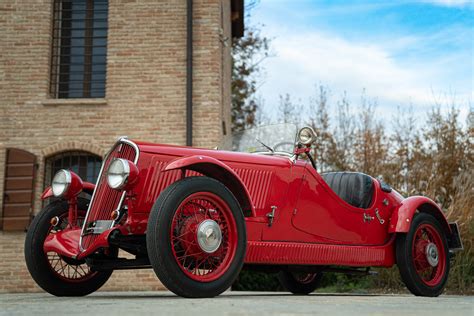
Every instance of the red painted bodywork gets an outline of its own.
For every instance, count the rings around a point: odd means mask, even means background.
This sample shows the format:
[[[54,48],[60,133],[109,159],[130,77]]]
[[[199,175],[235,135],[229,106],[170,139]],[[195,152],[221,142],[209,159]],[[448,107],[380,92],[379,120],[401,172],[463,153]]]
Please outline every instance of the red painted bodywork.
[[[95,188],[95,184],[88,182],[84,182],[83,180],[82,185],[82,191],[88,193],[88,194],[92,194]],[[41,196],[41,199],[44,200],[46,199],[54,196],[51,186],[48,186],[43,192]]]
[[[68,199],[73,199],[79,195],[82,192],[83,188],[83,182],[81,178],[75,173],[71,171],[70,170],[71,180],[71,181],[67,190],[63,195],[63,198]]]
[[[226,185],[233,193],[236,198],[238,199],[244,210],[250,210],[251,214],[255,215],[254,205],[252,205],[250,196],[246,186],[245,186],[237,173],[223,162],[209,156],[194,155],[196,156],[185,157],[179,158],[168,163],[163,170],[167,171],[179,169],[184,170],[192,170],[201,174],[215,178]]]
[[[47,246],[64,255],[84,258],[100,248],[108,245],[107,239],[112,229],[118,229],[124,235],[145,234],[149,212],[161,192],[172,183],[184,177],[205,175],[216,179],[226,185],[240,203],[246,222],[248,248],[245,262],[255,264],[288,264],[370,266],[390,266],[394,264],[394,246],[395,234],[407,232],[415,211],[430,212],[441,220],[448,234],[450,230],[442,211],[429,198],[415,197],[405,199],[395,191],[387,192],[383,191],[378,180],[373,179],[374,195],[372,205],[367,209],[361,209],[350,205],[337,196],[308,162],[301,160],[294,161],[287,157],[261,155],[136,142],[140,153],[137,165],[139,172],[137,181],[132,189],[128,191],[124,202],[128,209],[127,218],[110,230],[106,231],[90,246],[81,253],[77,244],[79,236],[76,231],[47,239]],[[268,215],[274,209],[274,217],[271,226]],[[372,217],[372,221],[364,221],[364,215]]]
[[[55,252],[62,255],[73,258],[76,258],[79,253],[79,239],[81,231],[80,226],[75,228],[67,229],[63,231],[53,234],[49,234],[46,239],[43,245],[43,249],[45,253],[50,252]]]
[[[400,232],[404,233],[408,232],[411,224],[412,219],[417,210],[432,214],[434,216],[439,220],[444,229],[450,232],[451,230],[449,225],[445,217],[439,215],[443,215],[442,211],[436,203],[429,199],[425,197],[421,196],[412,196],[402,201],[395,212],[393,212],[391,222],[389,229],[390,233]]]
[[[83,259],[90,255],[100,248],[105,248],[109,247],[108,238],[115,228],[110,229],[102,233],[95,241],[93,245],[84,251],[81,252],[79,248],[79,242],[81,231],[81,227],[73,227],[73,228],[64,230],[47,236],[43,246],[44,253],[53,252],[76,259]]]

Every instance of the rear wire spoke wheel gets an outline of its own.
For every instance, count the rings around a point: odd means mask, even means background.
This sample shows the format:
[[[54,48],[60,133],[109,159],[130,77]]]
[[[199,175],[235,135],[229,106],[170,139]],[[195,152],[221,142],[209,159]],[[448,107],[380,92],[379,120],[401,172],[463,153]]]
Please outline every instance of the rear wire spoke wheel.
[[[246,245],[245,221],[239,204],[233,195],[222,183],[207,177],[189,177],[174,183],[162,192],[154,205],[148,222],[147,235],[147,246],[150,261],[155,272],[163,284],[170,290],[176,294],[185,297],[212,297],[218,295],[230,287],[242,268]]]
[[[35,217],[28,230],[25,241],[25,258],[28,269],[32,277],[38,285],[46,291],[56,296],[83,296],[96,291],[108,280],[113,271],[92,271],[84,260],[78,260],[60,255],[55,252],[44,252],[43,245],[47,236],[51,234],[55,234],[68,227],[68,203],[62,199],[49,204]],[[82,225],[87,209],[89,201],[83,198],[78,198],[78,225]],[[50,219],[58,217],[59,221],[57,225],[53,226]],[[116,251],[113,249],[111,256],[116,256]]]
[[[314,291],[320,286],[322,277],[323,276],[321,272],[312,273],[296,272],[292,272],[285,270],[279,272],[278,277],[280,283],[285,289],[294,294],[306,295]]]
[[[414,295],[421,296],[439,296],[443,291],[447,281],[450,266],[446,236],[438,221],[431,215],[424,213],[418,213],[415,216],[409,231],[407,234],[400,234],[397,238],[396,253],[397,263],[402,279],[407,287]]]

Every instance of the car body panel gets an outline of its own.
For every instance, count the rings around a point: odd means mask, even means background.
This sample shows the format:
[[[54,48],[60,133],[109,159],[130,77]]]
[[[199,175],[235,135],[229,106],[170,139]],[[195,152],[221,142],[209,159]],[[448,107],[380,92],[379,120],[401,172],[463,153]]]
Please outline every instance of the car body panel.
[[[95,184],[88,182],[84,182],[83,180],[82,184],[83,186],[82,191],[88,193],[88,194],[92,194],[95,188]],[[54,196],[51,186],[48,186],[43,192],[41,195],[41,199],[44,200],[46,199]]]
[[[168,163],[163,169],[163,171],[167,171],[179,169],[182,170],[191,170],[210,177],[214,178],[228,187],[237,199],[244,210],[249,210],[251,214],[255,216],[255,207],[252,201],[258,202],[258,198],[251,199],[248,191],[241,178],[234,170],[224,163],[214,158],[203,155],[196,155],[192,156],[179,158]],[[262,171],[259,176],[265,176]],[[257,189],[255,192],[259,192]]]
[[[391,222],[389,232],[392,233],[404,233],[408,232],[414,215],[418,211],[425,212],[430,214],[437,218],[442,226],[449,235],[451,233],[451,229],[449,224],[440,207],[434,202],[430,199],[426,197],[422,196],[414,196],[404,199],[393,213],[391,218]]]
[[[297,211],[293,218],[293,225],[318,237],[321,242],[325,242],[338,244],[369,245],[382,245],[389,239],[388,232],[388,220],[391,205],[399,202],[395,197],[391,197],[392,203],[384,204],[384,200],[388,200],[390,193],[386,193],[381,190],[379,182],[372,178],[374,192],[371,205],[366,209],[358,208],[350,205],[336,195],[336,193],[328,186],[324,180],[309,164],[306,169],[305,177],[297,207]]]
[[[251,264],[296,265],[341,265],[355,267],[380,266],[390,267],[395,263],[393,247],[394,243],[394,237],[386,245],[374,246],[367,246],[341,245],[317,243],[285,242],[267,242],[252,241],[248,242],[247,254],[244,263]]]
[[[128,191],[121,207],[126,209],[127,216],[115,224],[113,228],[104,232],[86,249],[79,250],[74,246],[77,234],[63,234],[48,242],[49,246],[68,256],[84,258],[100,248],[108,247],[108,237],[114,229],[127,236],[145,235],[149,214],[158,197],[169,185],[186,177],[205,175],[216,179],[228,187],[240,204],[245,217],[248,245],[248,250],[245,262],[253,264],[287,264],[377,266],[390,266],[394,264],[394,242],[396,233],[406,232],[409,227],[405,222],[413,217],[414,210],[421,207],[423,211],[435,212],[445,225],[446,219],[434,202],[426,198],[404,198],[394,190],[384,190],[377,179],[372,179],[374,194],[371,206],[366,209],[357,208],[345,202],[328,186],[321,175],[305,160],[298,160],[283,156],[272,156],[139,142],[134,142],[139,150],[137,165],[139,172],[136,184]],[[62,248],[56,243],[63,243]]]

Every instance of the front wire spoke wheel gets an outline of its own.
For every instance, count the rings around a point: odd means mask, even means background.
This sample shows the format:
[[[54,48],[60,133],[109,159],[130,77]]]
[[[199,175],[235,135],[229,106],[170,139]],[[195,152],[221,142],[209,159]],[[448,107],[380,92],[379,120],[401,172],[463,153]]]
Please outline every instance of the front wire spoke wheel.
[[[48,252],[47,255],[49,263],[51,268],[58,276],[66,281],[73,282],[80,282],[85,280],[89,278],[95,274],[85,262],[81,262],[73,263],[67,258],[63,258],[55,252]]]
[[[71,228],[68,222],[68,212],[69,206],[66,200],[56,200],[47,205],[34,219],[29,228],[26,235],[24,251],[27,268],[35,282],[43,289],[49,293],[58,296],[82,296],[87,295],[97,290],[108,280],[112,273],[112,270],[96,271],[92,271],[85,261],[63,256],[51,251],[45,252],[44,247],[44,243],[48,235],[55,234]],[[83,220],[86,214],[89,203],[89,199],[78,198],[77,202],[78,212],[78,226],[82,226]],[[117,256],[116,249],[110,248],[106,258],[113,259]]]
[[[232,261],[235,251],[236,226],[235,221],[229,208],[223,200],[218,196],[210,192],[199,192],[189,196],[180,204],[173,217],[171,229],[171,241],[173,253],[176,261],[184,273],[193,280],[205,282],[209,282],[217,279],[225,272]]]
[[[193,298],[204,297],[215,297],[230,287],[237,277],[243,265],[246,248],[246,233],[245,220],[239,203],[231,191],[219,181],[205,176],[187,177],[172,184],[161,192],[153,207],[149,217],[146,236],[148,255],[152,266],[160,281],[171,291],[180,296]]]

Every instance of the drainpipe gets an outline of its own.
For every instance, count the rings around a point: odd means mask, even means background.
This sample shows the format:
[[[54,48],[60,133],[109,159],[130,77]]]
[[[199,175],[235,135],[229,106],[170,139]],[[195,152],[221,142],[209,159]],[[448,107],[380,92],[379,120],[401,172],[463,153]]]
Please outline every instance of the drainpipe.
[[[193,66],[192,62],[193,54],[193,21],[192,17],[193,11],[193,0],[187,0],[187,12],[186,23],[187,27],[186,52],[186,111],[186,146],[192,146],[192,142],[193,138],[192,133],[193,123],[192,114],[193,105],[192,101],[193,83]]]

